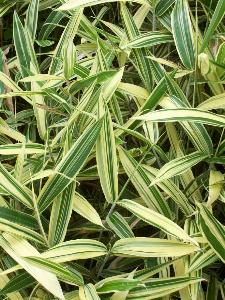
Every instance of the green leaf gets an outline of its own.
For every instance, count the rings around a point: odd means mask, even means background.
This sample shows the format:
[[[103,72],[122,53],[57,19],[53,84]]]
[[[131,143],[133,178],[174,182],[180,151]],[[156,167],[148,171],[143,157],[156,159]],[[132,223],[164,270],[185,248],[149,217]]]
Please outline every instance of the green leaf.
[[[203,52],[203,51],[207,46],[211,38],[212,37],[215,30],[220,23],[224,15],[225,11],[225,4],[224,0],[219,0],[217,4],[216,8],[213,14],[211,21],[210,20],[209,26],[204,36],[204,38],[201,47],[200,51]]]
[[[55,275],[44,270],[33,266],[24,259],[25,256],[40,256],[39,252],[30,244],[25,240],[16,236],[7,233],[3,233],[0,239],[0,246],[24,269],[51,293],[60,299],[64,299],[64,297],[59,283]]]
[[[73,268],[73,271],[72,271],[65,267],[57,263],[51,261],[47,259],[45,259],[38,257],[31,257],[33,256],[25,258],[25,262],[26,261],[32,265],[56,275],[58,278],[64,282],[72,284],[79,286],[83,284],[84,284],[82,276],[78,271],[75,272]]]
[[[152,182],[151,185],[153,185],[157,183],[177,175],[179,175],[183,173],[206,158],[207,158],[207,155],[198,151],[182,157],[179,157],[165,164],[159,171],[156,177]]]
[[[135,237],[129,225],[125,219],[117,212],[112,213],[114,214],[109,215],[106,219],[107,223],[114,232],[121,238]]]
[[[157,45],[159,45],[165,43],[173,42],[173,37],[170,33],[166,33],[158,31],[159,32],[149,32],[142,35],[138,36],[133,39],[129,41],[130,42],[122,47],[126,48],[134,48],[151,47]]]
[[[190,254],[195,252],[199,250],[199,249],[196,245],[179,242],[174,240],[170,240],[155,238],[136,237],[134,238],[119,239],[113,246],[111,252],[114,256],[131,257],[177,257]]]
[[[207,240],[210,246],[221,260],[225,263],[225,238],[224,240],[225,235],[225,231],[224,227],[212,214],[204,204],[197,203],[197,205],[199,209],[199,215],[200,227],[203,234]]]
[[[74,179],[84,164],[94,145],[99,134],[103,120],[99,120],[93,125],[88,128],[79,138],[68,152],[56,167],[55,170],[57,174],[51,176],[45,184],[40,193],[38,199],[38,206],[40,211],[45,210],[53,201]]]
[[[201,110],[191,108],[187,108],[183,109],[181,108],[177,108],[179,109],[163,109],[151,112],[144,115],[138,117],[134,117],[134,120],[135,119],[154,122],[186,122],[184,121],[192,122],[208,124],[208,125],[215,126],[223,127],[225,124],[225,117],[212,113]]]
[[[134,288],[141,284],[141,281],[137,279],[121,278],[109,278],[111,277],[107,278],[98,282],[95,287],[96,287],[97,292],[101,294],[114,292],[121,291],[126,291]]]
[[[4,187],[5,190],[13,197],[18,200],[25,205],[30,208],[34,207],[33,206],[33,199],[34,195],[32,193],[27,187],[22,184],[17,180],[6,170],[2,164],[0,164],[0,186]]]
[[[186,0],[179,0],[178,2],[177,0],[171,16],[171,20],[172,30],[176,47],[181,60],[185,67],[189,69],[194,69],[195,67],[195,55],[193,38],[192,27],[190,18],[189,13],[188,1]]]
[[[55,262],[60,263],[74,260],[92,258],[106,255],[108,253],[107,249],[104,244],[101,243],[97,241],[89,239],[76,239],[78,240],[73,240],[66,242],[61,243],[55,246],[43,253],[42,252],[42,257],[44,258],[48,258]]]
[[[100,300],[100,299],[95,288],[93,284],[90,283],[83,286],[80,286],[79,291],[79,299],[82,300]]]
[[[177,238],[190,243],[195,244],[197,243],[182,229],[182,228],[172,221],[164,216],[154,211],[135,202],[131,200],[123,200],[118,202],[118,205],[122,206],[128,210],[140,219],[151,225],[156,227],[170,235]]]

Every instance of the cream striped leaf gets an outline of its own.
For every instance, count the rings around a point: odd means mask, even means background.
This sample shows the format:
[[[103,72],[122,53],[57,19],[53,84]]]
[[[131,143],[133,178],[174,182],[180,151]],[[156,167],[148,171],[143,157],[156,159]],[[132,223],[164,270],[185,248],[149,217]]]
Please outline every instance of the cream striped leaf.
[[[72,240],[65,242],[59,244],[55,246],[43,253],[42,252],[42,257],[45,258],[50,259],[55,262],[59,263],[71,261],[81,259],[85,259],[97,257],[106,255],[108,252],[106,246],[100,242],[94,240],[88,239],[79,239],[75,240]]]
[[[30,208],[34,207],[33,206],[33,195],[31,191],[25,186],[23,185],[17,180],[6,170],[2,164],[0,164],[0,187],[2,186],[12,197],[18,200],[25,205]]]
[[[107,222],[111,229],[116,233],[118,237],[123,238],[134,237],[134,235],[129,225],[125,219],[117,212],[112,213],[114,214],[109,215],[106,219]]]
[[[158,189],[154,187],[150,187],[151,182],[141,165],[139,165],[135,159],[129,155],[127,151],[126,151],[121,147],[117,149],[119,150],[119,152],[120,160],[130,180],[133,184],[137,190],[139,194],[143,199],[148,207],[160,213],[169,218],[171,218],[171,213],[168,205],[164,200],[163,196],[162,195]]]
[[[82,286],[80,286],[79,291],[79,300],[100,300],[100,297],[99,297],[95,288],[93,284],[90,283]]]
[[[208,266],[218,260],[218,258],[213,249],[212,249],[208,246],[201,252],[195,254],[192,258],[190,262],[190,264],[188,268],[188,272],[194,272],[203,269],[203,268]]]
[[[183,122],[187,121],[190,122],[202,123],[207,124],[213,126],[218,126],[222,127],[225,126],[225,117],[212,113],[201,110],[190,108],[179,108],[177,109],[163,109],[151,112],[144,115],[138,117],[134,117],[134,119],[143,120],[143,121],[160,122]]]
[[[99,134],[103,120],[99,120],[91,126],[82,134],[56,167],[57,174],[52,175],[45,184],[41,191],[38,198],[38,202],[39,210],[42,211],[46,209],[53,201],[74,179],[77,174],[84,164],[94,145]]]
[[[33,265],[39,268],[47,271],[55,275],[61,280],[64,282],[79,286],[84,284],[83,278],[81,274],[77,271],[75,269],[71,270],[68,268],[64,267],[64,266],[46,259],[41,258],[36,256],[29,256],[31,257],[26,257],[25,260],[26,261],[32,265]]]
[[[111,252],[114,256],[129,257],[177,257],[190,254],[195,252],[199,250],[199,249],[196,245],[183,243],[184,242],[179,242],[174,240],[170,240],[155,238],[136,237],[134,238],[119,239],[113,246]]]
[[[25,240],[21,238],[4,232],[0,238],[0,245],[15,261],[33,277],[44,287],[51,293],[56,297],[60,299],[64,299],[64,297],[59,283],[55,275],[37,267],[33,266],[24,259],[24,257],[35,256],[40,256],[40,253],[30,244]]]
[[[170,294],[180,290],[192,284],[202,281],[203,279],[198,277],[180,276],[181,277],[159,278],[154,278],[146,282],[145,283],[145,287],[141,287],[135,288],[131,291],[130,292],[127,298],[127,300],[144,300],[157,299],[155,298],[166,296]]]
[[[62,11],[65,10],[69,10],[74,9],[79,7],[83,7],[95,5],[107,3],[119,1],[125,2],[127,0],[70,0],[68,1],[57,9],[58,10]],[[149,5],[149,2],[146,0],[132,0],[132,1],[140,4],[144,4]]]
[[[12,144],[0,145],[0,154],[3,155],[17,155],[22,153],[27,155],[30,154],[41,154],[45,153],[45,148],[42,144],[32,143],[28,143],[24,144],[20,143],[14,143],[16,144]]]
[[[189,243],[196,244],[196,243],[182,228],[172,221],[164,216],[154,211],[135,202],[131,200],[125,200],[127,199],[120,201],[117,204],[128,210],[140,219],[149,224],[158,228],[168,234],[179,239]]]
[[[166,43],[173,42],[173,36],[169,33],[163,32],[157,31],[159,32],[148,32],[139,36],[135,37],[135,38],[130,40],[128,44],[124,45],[123,48],[135,48],[150,47],[161,44]]]
[[[116,201],[118,196],[118,167],[116,149],[115,139],[111,117],[111,116],[107,107],[106,110],[101,130],[97,140],[96,147],[96,154],[97,166],[100,180],[102,189],[104,193],[106,201],[112,203]],[[101,114],[104,114],[104,110],[102,101],[100,101],[101,109]]]
[[[197,203],[197,205],[199,209],[199,215],[200,227],[203,234],[207,240],[210,246],[221,260],[225,263],[225,238],[224,240],[225,235],[225,231],[224,227],[212,214],[204,204]]]
[[[73,210],[85,218],[89,221],[95,224],[103,227],[103,225],[100,217],[98,213],[94,208],[83,196],[76,192],[75,193],[73,197]]]
[[[151,185],[153,185],[157,183],[165,180],[172,177],[179,175],[183,173],[206,158],[208,156],[201,152],[197,151],[195,152],[190,154],[182,157],[179,157],[165,164],[159,171],[156,177],[152,182]]]
[[[176,47],[181,60],[185,67],[189,69],[194,69],[195,67],[195,57],[193,37],[191,21],[190,19],[189,12],[188,1],[186,0],[179,0],[178,2],[177,0],[171,16],[171,20],[172,30]]]

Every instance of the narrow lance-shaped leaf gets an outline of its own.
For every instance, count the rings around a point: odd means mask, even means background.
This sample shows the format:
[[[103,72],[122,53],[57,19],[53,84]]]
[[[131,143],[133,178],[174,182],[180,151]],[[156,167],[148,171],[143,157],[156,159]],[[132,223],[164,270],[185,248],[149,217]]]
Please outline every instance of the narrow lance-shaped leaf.
[[[100,119],[93,125],[88,128],[79,138],[61,161],[57,166],[55,170],[58,173],[50,177],[42,189],[40,194],[38,198],[38,202],[39,210],[42,211],[46,209],[53,201],[74,179],[77,174],[84,164],[95,143],[100,131],[102,123],[102,120]]]
[[[67,229],[71,215],[72,211],[73,202],[73,198],[75,190],[75,184],[76,183],[72,182],[67,187],[59,196],[59,200],[58,197],[54,202],[52,207],[51,214],[49,229],[48,239],[51,246],[57,245],[58,243],[63,242],[64,239],[66,235]]]
[[[177,0],[173,10],[172,15],[171,21],[173,34],[176,47],[181,60],[185,67],[189,69],[194,69],[195,67],[195,58],[194,45],[193,40],[192,27],[189,14],[188,1],[186,0],[179,0],[178,2]]]
[[[5,190],[13,197],[21,202],[25,205],[30,208],[33,207],[33,197],[32,193],[27,187],[23,185],[18,181],[6,170],[2,164],[0,164],[0,186],[4,187]]]
[[[89,283],[89,284],[82,286],[80,286],[79,291],[79,299],[82,300],[100,300],[100,299],[95,288],[93,284]]]
[[[108,252],[106,246],[102,243],[94,240],[88,239],[79,239],[75,240],[72,240],[65,242],[59,244],[50,249],[43,253],[42,252],[42,257],[44,258],[48,258],[55,262],[60,263],[75,260],[92,258],[106,255]]]
[[[155,238],[136,237],[134,238],[119,239],[112,247],[111,253],[117,256],[128,257],[176,257],[186,255],[197,251],[200,249],[196,245],[179,242],[174,240],[170,240]]]
[[[25,240],[16,236],[11,235],[7,233],[3,233],[0,239],[0,246],[18,263],[32,276],[52,294],[60,299],[64,299],[64,297],[59,283],[56,276],[46,271],[36,267],[27,262],[23,257],[26,256],[40,256],[39,252],[30,244]]]
[[[153,185],[164,180],[183,173],[192,167],[206,158],[207,158],[207,155],[198,151],[182,157],[179,157],[165,164],[159,171],[156,178],[153,180],[151,184]]]
[[[196,109],[190,108],[180,108],[176,109],[163,109],[151,112],[144,115],[138,117],[134,117],[134,120],[135,119],[154,122],[184,122],[186,121],[191,122],[202,123],[207,124],[213,126],[218,126],[222,127],[225,126],[225,117],[212,113]]]
[[[171,213],[169,207],[165,201],[162,195],[158,189],[154,187],[150,187],[151,182],[142,166],[138,164],[138,162],[126,151],[122,148],[120,146],[119,151],[120,160],[130,180],[133,184],[137,190],[140,195],[143,199],[148,207],[170,218],[171,217]]]
[[[111,229],[121,238],[135,237],[129,225],[125,219],[117,212],[114,212],[114,213],[108,216],[106,220]]]
[[[225,263],[225,231],[224,227],[212,214],[204,204],[202,204],[198,203],[197,205],[199,209],[199,215],[200,227],[203,234],[206,238],[210,246],[221,260]]]
[[[106,109],[106,113],[104,117],[103,124],[99,135],[97,140],[96,149],[96,156],[98,171],[102,188],[106,199],[110,203],[116,202],[118,195],[118,168],[115,139],[111,117],[107,107]],[[104,105],[103,103],[100,104]]]
[[[38,12],[39,4],[39,0],[32,0],[28,8],[26,18],[26,28],[28,31],[32,40],[33,41],[34,41],[36,33],[38,18]]]
[[[84,7],[89,6],[102,4],[112,2],[120,1],[124,1],[125,2],[127,0],[70,0],[68,1],[57,9],[58,10],[62,11],[65,10],[69,10],[74,9],[80,7]],[[146,0],[132,0],[133,2],[137,2],[137,3],[149,5],[149,2]]]
[[[164,216],[154,211],[135,202],[131,200],[123,200],[118,202],[119,205],[125,208],[135,215],[139,218],[147,223],[152,225],[167,233],[168,234],[180,239],[191,243],[196,244],[196,243],[182,228],[172,221]]]
[[[211,20],[209,24],[209,26],[205,34],[201,47],[201,52],[205,49],[215,30],[220,23],[220,22],[224,15],[225,11],[225,4],[224,0],[219,0],[217,4],[216,8],[214,12]]]

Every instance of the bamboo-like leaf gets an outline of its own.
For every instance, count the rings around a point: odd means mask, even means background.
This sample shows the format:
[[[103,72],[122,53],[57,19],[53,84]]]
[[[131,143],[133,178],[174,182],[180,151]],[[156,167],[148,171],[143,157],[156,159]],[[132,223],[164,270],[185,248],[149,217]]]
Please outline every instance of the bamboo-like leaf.
[[[89,154],[95,143],[101,128],[102,120],[99,120],[93,125],[85,131],[75,143],[65,156],[57,166],[55,170],[59,173],[54,175],[50,177],[44,186],[38,198],[38,204],[40,211],[45,210],[62,191],[72,182],[79,171],[85,162],[86,159]]]
[[[135,48],[150,47],[161,44],[166,43],[173,42],[173,36],[169,33],[162,32],[158,31],[160,32],[149,32],[142,35],[138,36],[133,39],[129,41],[129,43],[122,47],[127,48]]]
[[[126,1],[124,0],[70,0],[58,8],[58,10],[69,10],[74,9],[80,7],[92,6],[93,5],[102,4],[111,2],[122,1]],[[149,4],[148,1],[144,0],[133,0],[131,1],[136,2],[142,4]]]
[[[20,143],[18,143],[14,144],[0,145],[0,154],[3,155],[17,155],[22,153],[27,154],[41,154],[45,153],[45,149],[43,145],[42,144],[32,143],[28,143],[24,144]]]
[[[64,30],[63,34],[62,34],[54,53],[51,64],[49,68],[49,74],[54,74],[58,71],[59,71],[62,65],[62,55],[65,44],[73,40],[73,39],[77,32],[81,18],[83,13],[83,8],[78,8],[80,9],[75,10],[70,18],[68,23]]]
[[[179,226],[175,223],[164,216],[154,211],[135,202],[131,200],[123,200],[118,202],[118,205],[122,206],[128,210],[136,216],[147,223],[158,228],[163,231],[172,236],[187,242],[189,242],[193,244],[196,244],[196,242]]]
[[[171,217],[171,213],[169,208],[167,204],[164,200],[162,195],[158,189],[154,187],[150,187],[151,182],[147,175],[145,173],[144,169],[138,164],[136,160],[129,155],[124,149],[120,148],[119,149],[119,153],[121,162],[128,176],[140,195],[143,199],[148,207],[170,218]]]
[[[190,263],[188,270],[188,272],[192,272],[200,270],[209,265],[213,263],[218,260],[218,258],[216,254],[215,255],[214,250],[209,247],[207,247],[202,254],[202,252],[200,252],[195,254],[191,260]]]
[[[189,69],[194,69],[195,67],[195,55],[193,37],[192,31],[192,27],[189,14],[188,1],[186,0],[179,0],[181,1],[176,1],[176,2],[171,18],[171,22],[174,39],[177,50],[181,60],[185,67]]]
[[[79,299],[82,300],[100,300],[100,299],[95,288],[93,284],[90,283],[83,286],[80,286],[79,291]]]
[[[134,288],[138,286],[139,285],[143,285],[140,280],[136,279],[122,278],[110,278],[110,277],[98,282],[95,287],[96,287],[97,292],[101,294],[114,292],[121,291],[126,291]]]
[[[178,122],[186,121],[207,124],[213,126],[219,126],[223,127],[225,124],[225,117],[212,113],[196,109],[188,108],[184,109],[164,109],[151,112],[146,114],[139,117],[135,117],[135,119],[154,122],[175,122],[180,121]]]
[[[145,283],[145,287],[141,287],[135,288],[131,291],[130,292],[127,298],[127,299],[134,300],[140,299],[147,300],[154,299],[158,297],[162,297],[168,295],[177,291],[191,284],[202,281],[203,280],[202,278],[194,277],[187,277],[189,276],[184,277],[180,276],[182,277],[175,277],[159,279],[159,278],[155,279],[155,278],[150,280]]]
[[[81,195],[76,192],[75,193],[73,197],[73,210],[91,222],[97,225],[102,226],[103,226],[101,219],[98,213],[90,203]]]
[[[139,257],[176,257],[193,253],[199,250],[199,249],[196,245],[188,244],[172,240],[153,238],[136,237],[134,238],[119,239],[113,246],[111,251],[114,255],[118,256],[127,257],[134,257],[132,256]]]
[[[106,113],[104,117],[103,123],[96,145],[96,156],[98,171],[102,188],[106,199],[110,203],[116,202],[118,195],[118,170],[116,148],[115,139],[111,117],[109,112],[106,107]],[[100,107],[101,111],[100,113],[104,114],[104,107]],[[105,104],[101,103],[103,105]]]
[[[36,33],[38,18],[38,12],[39,4],[39,0],[32,0],[27,10],[26,21],[26,28],[29,32],[30,36],[32,40],[33,41],[34,41]]]
[[[196,107],[201,110],[207,110],[224,109],[225,107],[225,93],[224,93],[211,97],[203,102],[198,105],[200,106]]]
[[[17,211],[11,209],[6,207],[0,207],[0,231],[6,232],[18,235],[24,238],[34,241],[38,243],[44,243],[44,239],[43,238],[40,234],[35,231],[37,228],[37,224],[35,218],[32,217],[27,214]]]
[[[76,51],[75,47],[73,43],[73,41],[69,41],[67,45],[66,43],[63,50],[63,65],[64,75],[67,80],[69,80],[72,76],[74,73],[74,68],[76,61]]]
[[[111,229],[121,238],[135,237],[129,225],[126,221],[118,212],[115,212],[106,218],[107,222]]]
[[[156,15],[159,16],[163,15],[173,4],[176,1],[174,0],[159,0],[156,5],[155,10]]]
[[[41,255],[44,258],[48,258],[55,262],[60,263],[74,260],[91,258],[105,255],[108,253],[107,249],[104,244],[101,243],[97,241],[89,239],[76,239],[78,240],[73,240],[66,242],[61,243],[55,246]]]
[[[6,170],[2,164],[0,164],[0,186],[3,186],[6,191],[13,197],[21,202],[25,205],[30,208],[33,207],[33,197],[32,193],[28,188],[23,185],[17,180]]]
[[[199,51],[203,52],[204,48],[205,49],[215,30],[219,24],[224,15],[225,11],[225,3],[223,0],[219,0],[217,4],[216,8],[214,12],[211,20],[209,24],[209,26],[204,36],[203,43],[202,41],[201,50]]]
[[[199,218],[201,230],[203,234],[207,240],[210,246],[221,260],[224,262],[225,260],[225,240],[224,242],[225,231],[224,227],[212,214],[206,207],[205,205],[198,203],[199,211]]]
[[[73,269],[73,271],[57,263],[51,261],[47,259],[45,259],[38,257],[31,256],[29,257],[24,258],[27,262],[39,268],[47,271],[54,274],[61,280],[68,283],[73,284],[78,286],[84,284],[83,279],[81,274]]]
[[[59,199],[56,199],[53,204],[51,212],[51,215],[49,227],[49,233],[48,237],[49,243],[52,246],[56,245],[61,242],[63,242],[65,237],[72,212],[73,201],[75,189],[75,185],[73,182],[68,185],[68,187],[59,195]]]
[[[62,291],[56,276],[50,273],[39,268],[33,266],[22,257],[29,256],[40,256],[39,252],[33,246],[23,239],[9,234],[7,233],[3,233],[0,239],[0,246],[18,263],[32,276],[42,285],[55,296],[60,299],[64,299]]]
[[[164,165],[159,171],[156,178],[153,180],[151,184],[153,185],[164,180],[183,173],[195,165],[203,160],[208,156],[203,153],[199,152],[195,152],[188,155],[174,159]]]

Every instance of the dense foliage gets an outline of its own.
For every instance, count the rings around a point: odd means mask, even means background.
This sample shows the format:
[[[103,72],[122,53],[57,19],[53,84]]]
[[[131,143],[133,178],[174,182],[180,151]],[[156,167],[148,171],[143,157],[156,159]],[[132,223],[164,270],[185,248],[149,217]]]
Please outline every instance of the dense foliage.
[[[224,177],[225,149],[224,118],[225,100],[225,41],[225,0],[147,0],[121,1],[105,0],[0,0],[0,232],[0,299],[21,300],[63,299],[84,300],[142,300],[155,299],[208,300],[225,299],[224,271],[225,253],[225,200]]]

